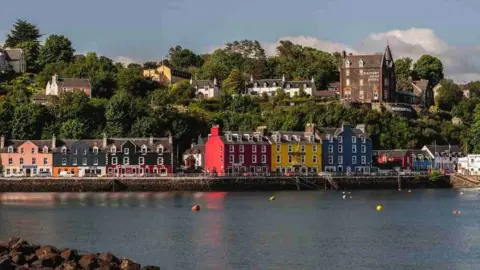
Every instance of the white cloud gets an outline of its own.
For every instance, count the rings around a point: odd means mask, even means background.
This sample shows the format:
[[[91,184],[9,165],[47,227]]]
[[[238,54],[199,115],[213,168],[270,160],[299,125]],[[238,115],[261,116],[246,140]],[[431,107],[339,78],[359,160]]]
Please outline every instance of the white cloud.
[[[459,83],[467,82],[473,80],[480,80],[480,60],[480,45],[476,47],[466,48],[456,47],[439,38],[432,29],[422,28],[412,28],[404,30],[394,30],[382,33],[373,33],[369,35],[356,44],[349,45],[325,40],[310,36],[288,36],[280,38],[277,42],[271,43],[264,42],[262,43],[268,55],[275,55],[280,40],[289,40],[296,44],[307,46],[330,52],[340,51],[345,50],[352,53],[373,53],[382,52],[387,44],[390,44],[394,58],[409,57],[416,61],[422,54],[429,54],[440,58],[444,65],[444,72],[446,77],[453,79]]]
[[[118,57],[114,57],[111,59],[115,62],[118,62],[124,64],[126,66],[130,64],[134,63],[138,64],[141,63],[140,59],[137,59],[125,56],[116,56]]]

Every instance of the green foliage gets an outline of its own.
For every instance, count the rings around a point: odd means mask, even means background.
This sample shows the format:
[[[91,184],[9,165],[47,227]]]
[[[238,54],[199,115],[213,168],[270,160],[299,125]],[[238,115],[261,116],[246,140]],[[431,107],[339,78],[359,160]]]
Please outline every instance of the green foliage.
[[[438,170],[432,170],[428,176],[429,180],[429,181],[434,182],[438,181],[439,180],[443,177],[442,172]]]
[[[223,82],[222,86],[222,90],[230,94],[238,94],[243,93],[246,86],[245,84],[246,82],[241,72],[238,68],[236,68],[231,71],[229,75]]]
[[[47,64],[51,64],[62,61],[68,63],[74,60],[74,54],[75,50],[73,49],[71,41],[63,35],[50,35],[46,40],[44,45],[41,47],[40,52],[38,58],[38,63],[40,66],[44,66]]]
[[[438,83],[444,78],[443,70],[443,66],[442,62],[438,58],[428,55],[422,55],[416,62],[413,67],[413,71],[415,75],[418,79],[425,79],[429,80],[429,85],[434,86]]]
[[[169,53],[169,61],[171,65],[176,68],[181,69],[187,69],[190,67],[201,67],[203,63],[203,59],[198,55],[197,55],[190,50],[189,49],[185,49],[180,46],[178,46],[170,48]]]
[[[410,57],[406,57],[395,60],[395,72],[397,80],[402,79],[407,80],[411,75],[412,77],[412,65],[413,61]]]
[[[84,124],[79,121],[75,119],[71,119],[62,123],[60,130],[60,136],[61,138],[70,139],[83,139],[85,136],[85,128]]]
[[[38,43],[38,39],[42,36],[39,30],[36,25],[30,23],[24,20],[19,19],[15,23],[6,38],[4,46],[14,48],[21,43],[26,42],[34,42]]]
[[[463,93],[459,86],[454,83],[453,81],[449,80],[443,80],[440,82],[441,86],[438,90],[438,94],[435,99],[435,103],[437,104],[440,109],[448,111],[452,110],[453,107],[461,101],[463,97]]]
[[[29,71],[37,71],[37,59],[39,55],[40,51],[40,46],[38,42],[36,41],[25,41],[18,43],[15,48],[19,48],[23,50],[25,54],[25,58],[28,72]]]

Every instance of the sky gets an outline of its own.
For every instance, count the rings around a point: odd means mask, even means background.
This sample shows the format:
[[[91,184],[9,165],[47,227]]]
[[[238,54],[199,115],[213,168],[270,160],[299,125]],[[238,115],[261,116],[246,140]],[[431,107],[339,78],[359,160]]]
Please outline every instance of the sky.
[[[301,45],[310,46],[330,52],[345,50],[353,53],[382,52],[388,39],[394,58],[407,56],[417,60],[422,54],[436,55],[444,62],[446,76],[460,82],[480,79],[480,29],[477,22],[480,12],[480,0],[407,0],[399,1],[377,0],[246,0],[239,1],[223,0],[88,0],[79,1],[51,0],[17,0],[5,1],[0,6],[0,45],[14,22],[18,19],[24,19],[37,25],[43,34],[62,34],[69,37],[78,53],[95,52],[125,63],[135,62],[158,61],[167,53],[170,47],[180,45],[199,53],[209,52],[229,41],[248,39],[260,41],[269,55],[274,55],[279,40],[288,40]]]

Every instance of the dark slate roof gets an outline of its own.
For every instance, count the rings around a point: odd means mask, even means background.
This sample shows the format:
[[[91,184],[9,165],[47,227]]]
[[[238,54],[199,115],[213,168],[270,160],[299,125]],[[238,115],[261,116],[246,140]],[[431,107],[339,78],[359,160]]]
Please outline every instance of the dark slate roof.
[[[280,138],[280,142],[285,143],[291,142],[292,143],[300,143],[300,142],[304,144],[312,143],[318,143],[322,140],[318,133],[314,133],[314,140],[312,141],[309,140],[309,136],[311,135],[311,132],[307,132],[303,131],[299,132],[295,131],[272,131],[270,132],[269,133],[269,138],[272,142],[277,143],[275,137],[277,134],[281,136]]]
[[[6,48],[4,51],[6,52],[7,58],[10,61],[18,61],[20,60],[22,55],[23,55],[23,50],[18,48]]]
[[[59,88],[65,87],[68,88],[91,88],[91,85],[89,79],[71,78],[59,78],[57,83]]]
[[[319,129],[322,139],[326,140],[327,134],[329,134],[334,137],[340,135],[342,131],[342,128],[319,128]],[[351,126],[352,131],[358,136],[366,136],[366,139],[369,140],[371,140],[370,139],[369,135],[364,132],[360,129],[353,126]]]
[[[4,152],[8,152],[8,148],[9,146],[13,146],[15,152],[17,148],[26,142],[29,141],[33,143],[35,145],[40,149],[43,149],[44,146],[47,146],[49,148],[49,152],[52,145],[52,141],[50,140],[13,140],[5,139],[4,145],[4,149],[0,149],[0,151]]]
[[[255,80],[248,82],[248,87],[254,87],[256,83],[257,85],[258,83],[258,87],[264,87],[265,83],[267,84],[267,87],[287,88],[287,85],[290,85],[291,88],[298,88],[302,87],[311,88],[315,91],[315,83],[310,80],[304,80],[292,81],[288,80],[284,81],[281,79],[261,79],[259,80]]]
[[[203,87],[208,86],[210,88],[218,87],[218,83],[217,85],[215,85],[213,80],[193,80],[191,84],[191,85],[196,86],[199,88],[205,88]]]
[[[437,153],[448,152],[450,148],[450,152],[455,153],[464,153],[458,145],[450,145],[452,146],[446,145],[426,145],[426,147],[431,153],[435,153],[435,150]]]
[[[281,79],[261,79],[257,80],[254,80],[249,82],[249,86],[253,86],[257,83],[259,87],[263,87],[266,82],[267,86],[268,87],[273,87],[275,83],[276,85],[274,86],[281,88],[283,88],[285,82]]]
[[[270,144],[268,137],[261,134],[257,132],[249,131],[225,131],[223,135],[220,137],[225,144],[263,144],[267,145]],[[227,136],[231,135],[231,140],[227,140]],[[247,140],[249,135],[252,139],[252,141]],[[258,140],[257,138],[255,135],[258,135]]]
[[[360,60],[363,60],[364,64],[362,68],[380,68],[382,65],[383,55],[381,52],[380,54],[364,55],[347,55],[343,60],[342,64],[342,68],[346,68],[345,62],[348,60],[350,61],[350,68],[360,68],[359,63]]]
[[[173,152],[173,145],[169,142],[169,138],[167,137],[163,137],[165,138],[152,138],[153,142],[153,143],[150,142],[151,138],[108,138],[107,143],[107,147],[110,148],[114,144],[117,150],[117,151],[121,151],[121,148],[123,144],[129,141],[131,141],[134,145],[140,149],[143,145],[145,145],[149,151],[156,151],[157,147],[160,145],[162,145],[165,151]]]
[[[205,146],[203,145],[195,145],[189,149],[187,149],[184,153],[184,155],[202,154],[206,153],[205,152]]]
[[[420,80],[412,81],[412,83],[414,87],[414,93],[415,91],[416,90],[424,91],[426,90],[428,86],[429,80],[422,79]]]

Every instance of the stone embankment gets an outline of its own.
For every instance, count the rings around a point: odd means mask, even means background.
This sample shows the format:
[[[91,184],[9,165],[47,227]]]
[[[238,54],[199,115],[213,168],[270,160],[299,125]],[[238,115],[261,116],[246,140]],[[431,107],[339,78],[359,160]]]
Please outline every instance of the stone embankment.
[[[15,179],[0,179],[0,192],[100,192],[171,191],[261,191],[284,190],[313,190],[338,188],[343,189],[388,189],[407,188],[440,188],[451,187],[448,176],[434,183],[429,181],[427,176],[391,176],[387,177],[373,176],[356,176],[336,177],[329,180],[323,177],[256,177],[176,177],[154,178],[122,178],[118,179],[108,178],[72,178],[68,179],[62,178],[47,178],[41,179],[27,178],[19,180]]]
[[[149,266],[141,267],[141,265],[125,258],[121,259],[108,252],[100,253],[82,253],[72,249],[59,249],[50,245],[43,246],[30,244],[26,241],[20,238],[11,238],[8,242],[0,243],[0,270],[43,269],[65,270],[88,269],[109,269],[113,270],[117,269],[122,270],[126,269],[131,270],[153,270],[161,268],[154,266]]]

